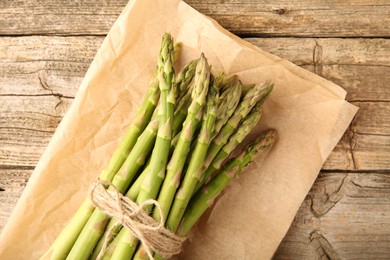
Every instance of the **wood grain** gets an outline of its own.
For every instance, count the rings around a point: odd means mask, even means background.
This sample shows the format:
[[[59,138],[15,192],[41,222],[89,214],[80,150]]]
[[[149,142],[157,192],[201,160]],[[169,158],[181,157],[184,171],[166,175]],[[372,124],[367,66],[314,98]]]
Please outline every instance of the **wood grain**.
[[[25,166],[34,167],[37,163],[55,130],[73,99],[63,98],[50,95],[48,96],[0,96],[0,147],[2,147],[0,151],[0,166],[12,167]]]
[[[359,110],[346,133],[342,139],[328,158],[322,169],[330,170],[334,170],[338,169],[343,170],[385,170],[389,169],[390,155],[390,127],[389,123],[390,117],[390,102],[351,102],[359,107]],[[352,156],[346,158],[345,153]]]
[[[390,174],[375,174],[368,172],[364,173],[321,173],[303,203],[294,220],[287,234],[275,255],[273,259],[388,259],[390,255],[390,249],[389,245],[390,235]]]
[[[69,97],[74,97],[83,77],[103,40],[103,37],[56,37],[0,37],[0,79],[0,95],[21,95],[26,96],[49,95],[53,95]]]
[[[0,214],[0,230],[2,230],[6,223],[11,213],[23,191],[26,185],[31,173],[31,169],[18,169],[4,168],[0,168],[0,203],[1,207]]]
[[[251,1],[233,0],[211,0],[203,1],[187,0],[186,2],[199,11],[217,20],[222,26],[239,35],[266,36],[338,37],[388,37],[390,33],[390,21],[389,17],[390,3],[384,0],[378,1],[360,0],[343,2],[334,0],[322,1],[315,0],[293,1],[284,0],[275,2],[256,0]],[[49,34],[74,35],[105,35],[116,19],[127,2],[126,0],[95,1],[89,0],[79,1],[51,0],[19,1],[0,1],[0,35],[45,35]]]
[[[378,101],[390,101],[390,90],[383,82],[390,82],[390,45],[390,41],[386,39],[362,39],[308,38],[304,39],[300,38],[248,38],[247,40],[257,46],[265,50],[275,54],[320,75],[341,86],[348,92],[347,97],[349,101],[369,100]]]

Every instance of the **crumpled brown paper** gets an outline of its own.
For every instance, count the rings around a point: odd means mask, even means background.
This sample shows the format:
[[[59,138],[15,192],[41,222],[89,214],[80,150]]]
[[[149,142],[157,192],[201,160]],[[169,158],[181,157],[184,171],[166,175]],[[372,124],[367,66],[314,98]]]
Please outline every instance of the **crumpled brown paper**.
[[[266,259],[271,258],[290,225],[298,209],[313,183],[323,163],[341,137],[358,109],[345,101],[345,91],[336,85],[244,41],[221,28],[218,24],[181,1],[149,0],[131,0],[112,28],[95,57],[79,89],[74,102],[59,126],[30,179],[28,184],[1,236],[0,253],[1,259],[38,259],[49,247],[59,232],[78,207],[86,195],[89,185],[108,162],[109,158],[130,122],[147,88],[149,79],[155,66],[161,37],[164,32],[170,32],[177,42],[182,42],[182,49],[177,68],[204,52],[215,73],[221,71],[238,75],[244,83],[260,82],[271,79],[275,84],[274,91],[265,105],[261,126],[255,131],[270,127],[276,128],[279,134],[279,140],[262,164],[254,162],[240,178],[223,195],[209,216],[204,218],[193,233],[180,258],[184,259]]]

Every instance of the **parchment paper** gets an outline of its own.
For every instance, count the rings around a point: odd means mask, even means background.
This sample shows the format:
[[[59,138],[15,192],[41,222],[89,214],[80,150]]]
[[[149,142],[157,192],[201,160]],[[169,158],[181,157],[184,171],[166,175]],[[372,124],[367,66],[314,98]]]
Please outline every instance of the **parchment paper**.
[[[256,47],[242,40],[223,29],[218,24],[181,1],[151,0],[131,0],[108,34],[89,69],[68,112],[64,117],[31,177],[8,223],[1,234],[0,247],[0,259],[37,259],[47,250],[59,232],[78,207],[86,195],[90,182],[98,176],[124,133],[145,93],[156,62],[161,37],[164,32],[170,32],[177,42],[182,42],[182,53],[177,64],[178,69],[188,61],[197,57],[204,52],[215,73],[223,70],[231,74],[238,74],[244,83],[259,82],[270,79],[275,83],[275,88],[264,109],[264,116],[257,131],[269,127],[276,128],[280,138],[261,166],[256,161],[224,194],[208,217],[203,219],[179,258],[186,259],[270,259],[289,227],[298,209],[318,174],[324,161],[341,137],[358,109],[345,101],[345,91],[336,85]]]

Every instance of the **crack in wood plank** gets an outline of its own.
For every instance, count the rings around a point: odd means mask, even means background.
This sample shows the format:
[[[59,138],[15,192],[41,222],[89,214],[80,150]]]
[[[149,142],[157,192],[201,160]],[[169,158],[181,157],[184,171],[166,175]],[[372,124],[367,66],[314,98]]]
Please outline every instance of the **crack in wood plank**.
[[[353,180],[352,179],[351,184],[352,184],[358,187],[359,188],[365,188],[363,186],[357,183]]]
[[[54,93],[54,92],[47,83],[42,74],[45,72],[39,72],[38,75],[39,82],[41,87],[45,89],[45,90],[49,90],[53,96],[57,97],[59,100],[59,102],[55,105],[54,109],[57,113],[57,109],[63,102],[62,98],[63,96],[63,95],[59,93]]]
[[[317,39],[315,39],[315,45],[313,51],[313,61],[314,71],[317,75],[322,76],[322,58],[323,50],[322,46],[318,43]]]
[[[0,94],[0,97],[40,97],[53,96],[57,97],[57,96],[61,95],[61,98],[72,99],[76,98],[72,96],[66,96],[61,94],[55,93],[51,93],[49,94]]]
[[[312,195],[310,195],[311,204],[310,205],[310,210],[315,217],[320,219],[321,217],[325,215],[341,200],[344,195],[345,191],[345,181],[349,174],[350,173],[346,173],[343,177],[337,189],[333,192],[329,194],[327,191],[327,187],[325,184],[323,187],[324,191],[322,192],[317,192]]]
[[[368,135],[374,136],[385,137],[389,137],[390,135],[390,134],[383,134],[373,133],[361,132],[355,131],[355,135],[365,135],[370,136]]]
[[[42,88],[51,92],[51,95],[55,96],[59,98],[63,97],[63,95],[59,93],[54,93],[53,89],[49,86],[46,80],[45,80],[43,75],[41,75],[45,72],[40,72],[36,75],[38,75],[38,77],[40,85]]]
[[[53,95],[53,91],[44,79],[42,75],[43,73],[44,75],[45,70],[41,70],[43,71],[39,71],[37,75],[38,75],[38,79],[41,87],[46,90],[49,90]]]
[[[322,233],[321,231],[317,230],[316,230],[311,233],[310,234],[309,238],[310,240],[310,244],[318,255],[318,259],[324,259],[323,256],[326,259],[337,260],[341,260],[340,256],[328,240]]]
[[[349,102],[354,104],[355,103],[386,103],[390,102],[390,100],[374,100],[366,99],[368,100],[363,100],[355,99],[357,100],[350,99],[346,100],[349,101]]]
[[[0,129],[9,129],[24,130],[38,132],[44,133],[48,133],[53,134],[54,132],[55,131],[47,130],[42,130],[30,128],[22,127],[15,127],[17,126],[9,127],[4,127],[0,126]]]
[[[15,165],[8,165],[0,164],[0,170],[34,170],[35,168],[35,166],[31,166]]]
[[[355,133],[354,129],[352,128],[352,124],[354,124],[354,118],[347,130],[347,133],[349,141],[349,152],[350,152],[354,170],[358,169],[357,163],[356,162],[354,150],[356,146],[356,142]]]
[[[365,174],[369,172],[369,173],[378,174],[390,174],[390,169],[386,170],[381,169],[363,170],[356,170],[350,171],[352,170],[334,169],[324,169],[320,171],[327,174],[338,173],[350,173]]]

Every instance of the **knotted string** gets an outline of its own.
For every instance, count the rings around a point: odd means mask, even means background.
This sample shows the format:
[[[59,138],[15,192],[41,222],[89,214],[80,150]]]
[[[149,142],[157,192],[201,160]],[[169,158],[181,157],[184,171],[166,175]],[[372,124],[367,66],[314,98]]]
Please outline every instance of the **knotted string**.
[[[93,181],[91,186],[90,195],[91,200],[95,207],[104,213],[119,220],[107,232],[102,249],[99,253],[98,260],[102,257],[113,235],[112,233],[116,226],[121,225],[129,229],[138,240],[142,243],[149,258],[153,260],[153,251],[165,258],[169,258],[181,252],[182,243],[185,241],[185,238],[175,234],[164,227],[165,220],[162,208],[156,200],[147,200],[139,205],[134,202],[120,193],[115,188],[109,181]],[[149,205],[155,205],[155,210],[159,210],[160,222],[158,222],[148,215],[142,208]],[[107,190],[104,185],[114,187]]]

